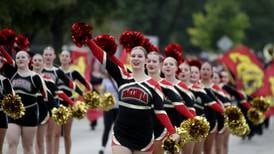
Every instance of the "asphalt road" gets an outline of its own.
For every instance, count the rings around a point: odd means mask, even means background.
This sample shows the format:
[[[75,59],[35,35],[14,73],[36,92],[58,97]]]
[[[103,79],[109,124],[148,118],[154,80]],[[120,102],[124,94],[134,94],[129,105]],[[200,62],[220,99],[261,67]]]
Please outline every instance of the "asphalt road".
[[[102,118],[99,118],[98,125],[95,130],[92,131],[89,126],[89,122],[85,119],[81,120],[74,120],[73,124],[72,133],[72,154],[98,154],[101,144],[101,137],[103,129]],[[264,131],[264,134],[261,136],[256,136],[250,140],[243,140],[237,137],[231,136],[229,147],[229,154],[274,154],[274,118],[272,118],[271,125],[269,129]],[[61,138],[60,149],[60,154],[64,154],[64,149],[63,138]],[[106,151],[106,154],[111,154],[110,143],[109,141]],[[22,154],[22,148],[19,144],[18,150],[18,154]],[[5,142],[4,150],[4,154],[6,153],[7,146]]]

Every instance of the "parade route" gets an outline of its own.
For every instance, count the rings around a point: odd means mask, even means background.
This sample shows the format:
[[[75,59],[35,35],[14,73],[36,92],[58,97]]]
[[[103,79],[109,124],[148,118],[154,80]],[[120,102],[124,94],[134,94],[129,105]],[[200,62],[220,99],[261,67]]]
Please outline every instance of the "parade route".
[[[79,121],[75,119],[73,124],[72,133],[72,147],[71,154],[98,154],[101,144],[101,138],[103,127],[102,118],[99,118],[98,125],[94,131],[90,129],[88,120],[84,119]],[[274,124],[272,119],[270,128],[264,132],[263,136],[256,136],[250,140],[243,140],[237,137],[231,136],[229,147],[229,154],[274,154]],[[63,138],[62,136],[60,144],[60,154],[65,154],[64,149]],[[106,154],[111,154],[110,143],[110,139],[106,150]],[[18,154],[23,154],[21,144],[19,144]],[[7,145],[5,143],[4,152],[6,154]]]

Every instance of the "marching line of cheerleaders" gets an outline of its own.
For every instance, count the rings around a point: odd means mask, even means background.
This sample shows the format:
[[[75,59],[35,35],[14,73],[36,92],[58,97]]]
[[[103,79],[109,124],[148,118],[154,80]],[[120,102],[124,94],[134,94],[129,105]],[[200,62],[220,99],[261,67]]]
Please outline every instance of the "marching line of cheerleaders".
[[[92,38],[89,25],[82,23],[75,23],[72,27],[72,40],[79,47],[87,44],[93,55],[108,72],[110,85],[115,86],[114,91],[118,93],[118,109],[115,109],[116,120],[105,120],[108,132],[104,132],[103,147],[106,146],[108,133],[111,127],[111,121],[114,121],[112,140],[112,154],[162,154],[166,152],[188,154],[209,154],[213,153],[220,154],[228,154],[228,145],[230,130],[225,123],[225,109],[230,106],[237,105],[247,120],[250,130],[249,136],[255,135],[257,126],[248,121],[247,113],[251,106],[252,98],[230,85],[227,70],[216,72],[210,62],[206,61],[184,59],[182,47],[178,44],[171,43],[165,49],[165,55],[161,54],[159,49],[153,45],[139,32],[126,31],[120,36],[120,43],[129,54],[131,69],[129,69],[114,55],[117,49],[115,39],[109,35],[102,35]],[[11,45],[16,44],[16,50],[8,43],[0,44],[1,57],[0,66],[1,71],[0,80],[0,96],[1,100],[8,94],[20,96],[25,110],[24,115],[18,119],[6,115],[1,107],[0,112],[0,154],[2,153],[4,138],[8,139],[8,154],[16,154],[18,145],[21,137],[24,154],[30,154],[34,153],[41,154],[59,154],[59,141],[62,129],[64,134],[65,154],[71,153],[71,129],[73,121],[71,117],[63,125],[58,125],[52,118],[52,109],[62,106],[66,107],[75,105],[74,91],[83,97],[84,93],[73,81],[77,80],[86,87],[86,91],[92,91],[91,86],[80,73],[70,68],[71,60],[70,51],[62,51],[59,56],[61,67],[54,66],[55,52],[52,47],[45,48],[42,55],[38,54],[30,55],[26,48],[18,49],[20,41]],[[182,138],[177,128],[181,127],[181,123],[189,119],[194,119],[199,116],[206,118],[208,125],[208,134],[199,140],[191,140],[181,146],[176,150],[164,151],[164,142],[168,138],[175,142],[174,147],[181,142]],[[104,148],[99,153],[104,154]]]

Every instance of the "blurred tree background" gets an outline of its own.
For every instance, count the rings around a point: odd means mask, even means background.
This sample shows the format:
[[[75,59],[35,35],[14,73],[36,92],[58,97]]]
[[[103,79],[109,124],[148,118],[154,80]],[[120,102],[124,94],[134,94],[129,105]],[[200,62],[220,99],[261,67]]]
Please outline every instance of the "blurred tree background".
[[[73,22],[80,21],[92,24],[94,28],[93,34],[96,35],[103,33],[108,33],[114,35],[117,39],[122,30],[137,30],[142,32],[147,35],[153,35],[158,37],[160,41],[160,47],[163,48],[168,42],[177,42],[183,45],[186,52],[197,53],[202,50],[211,51],[217,51],[216,42],[223,36],[228,36],[235,44],[243,43],[257,50],[261,50],[266,43],[273,42],[274,30],[274,1],[272,0],[174,0],[170,1],[160,0],[152,0],[148,1],[142,0],[137,1],[121,0],[109,0],[105,1],[99,0],[21,0],[1,0],[0,11],[0,29],[8,27],[15,29],[18,33],[22,33],[28,36],[32,44],[32,49],[39,50],[48,45],[53,45],[59,52],[63,44],[71,43],[70,34],[70,27]]]

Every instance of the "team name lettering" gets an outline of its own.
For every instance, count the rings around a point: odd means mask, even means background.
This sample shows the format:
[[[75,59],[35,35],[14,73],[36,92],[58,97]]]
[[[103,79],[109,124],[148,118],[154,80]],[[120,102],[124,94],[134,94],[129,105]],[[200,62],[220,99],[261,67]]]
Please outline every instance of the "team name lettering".
[[[29,81],[22,79],[14,79],[12,82],[12,84],[14,88],[19,88],[24,89],[28,91],[31,91],[31,83]]]
[[[148,103],[148,94],[143,91],[142,89],[138,88],[133,88],[129,89],[126,89],[122,91],[122,99],[137,99],[141,101],[146,104]]]

